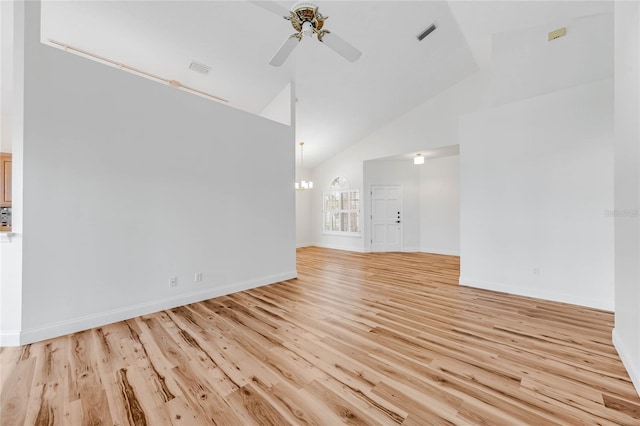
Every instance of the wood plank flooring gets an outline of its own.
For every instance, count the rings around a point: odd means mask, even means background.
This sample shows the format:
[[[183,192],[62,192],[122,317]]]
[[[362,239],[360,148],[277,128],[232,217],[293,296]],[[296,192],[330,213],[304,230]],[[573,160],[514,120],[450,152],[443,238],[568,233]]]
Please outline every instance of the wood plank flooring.
[[[401,425],[456,424],[511,425],[640,424],[640,401],[610,341],[614,315],[608,312],[457,286],[460,260],[456,257],[407,253],[377,254],[352,253],[310,247],[298,250],[298,279],[210,300],[18,348],[0,349],[1,425],[323,425]]]

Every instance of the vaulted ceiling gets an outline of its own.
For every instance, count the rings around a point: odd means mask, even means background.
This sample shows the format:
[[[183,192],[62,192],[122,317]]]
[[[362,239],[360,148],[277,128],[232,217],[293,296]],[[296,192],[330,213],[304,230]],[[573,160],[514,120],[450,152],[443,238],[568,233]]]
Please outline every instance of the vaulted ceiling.
[[[361,59],[352,64],[314,39],[304,39],[282,67],[272,67],[267,63],[293,30],[287,21],[248,1],[99,1],[45,2],[43,6],[42,39],[52,39],[213,94],[229,100],[228,105],[258,114],[291,82],[296,82],[296,139],[305,141],[305,164],[312,167],[336,154],[378,128],[459,81],[490,62],[491,34],[556,22],[560,25],[575,17],[612,11],[611,2],[577,2],[389,1],[317,1],[321,12],[329,18],[324,26],[362,51]],[[208,65],[212,71],[203,75],[188,69],[192,60]],[[415,36],[434,23],[438,29],[421,42]],[[279,0],[278,5],[288,9],[295,2]]]

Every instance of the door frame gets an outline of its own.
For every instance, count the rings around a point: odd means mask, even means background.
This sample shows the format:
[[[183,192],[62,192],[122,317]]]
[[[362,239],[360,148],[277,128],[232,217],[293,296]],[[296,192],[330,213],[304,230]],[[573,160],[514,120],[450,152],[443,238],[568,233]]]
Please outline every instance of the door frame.
[[[373,218],[373,187],[396,187],[399,189],[400,205],[401,216],[400,220],[399,245],[399,252],[403,252],[403,244],[404,222],[404,209],[403,186],[402,184],[370,184],[369,187],[369,231],[369,252],[378,252],[373,250],[373,240],[374,232],[373,225],[374,227]],[[384,253],[383,251],[378,253]]]

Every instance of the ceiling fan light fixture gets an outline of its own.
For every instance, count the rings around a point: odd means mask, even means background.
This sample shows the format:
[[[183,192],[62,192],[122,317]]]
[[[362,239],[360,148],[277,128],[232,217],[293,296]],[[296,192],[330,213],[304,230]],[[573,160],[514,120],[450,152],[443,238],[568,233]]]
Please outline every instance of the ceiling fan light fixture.
[[[301,33],[305,36],[311,37],[314,33],[313,24],[312,26],[311,22],[304,22],[302,25]]]
[[[294,30],[299,34],[311,36],[315,33],[320,38],[322,37],[323,33],[322,29],[324,25],[324,21],[328,18],[324,16],[318,11],[318,7],[315,3],[302,1],[296,3],[291,7],[289,16],[284,16],[285,20],[289,20]]]
[[[327,30],[322,28],[328,16],[321,15],[316,4],[308,1],[302,1],[294,4],[288,12],[289,14],[282,18],[288,20],[295,31],[285,42],[276,53],[269,63],[273,66],[281,66],[297,45],[296,41],[301,41],[303,37],[311,37],[315,34],[318,40],[337,53],[349,61],[354,62],[361,56],[361,52],[349,43]]]
[[[417,153],[413,159],[414,165],[417,165],[424,164],[425,159],[423,155],[421,153]]]

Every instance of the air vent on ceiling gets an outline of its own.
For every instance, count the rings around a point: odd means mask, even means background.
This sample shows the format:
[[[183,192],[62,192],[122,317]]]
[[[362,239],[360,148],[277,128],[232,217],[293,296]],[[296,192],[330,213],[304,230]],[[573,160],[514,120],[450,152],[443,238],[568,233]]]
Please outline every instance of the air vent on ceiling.
[[[432,32],[436,29],[436,28],[435,24],[433,24],[417,36],[418,41],[422,41],[425,38]]]
[[[204,64],[192,60],[191,64],[190,64],[189,68],[194,71],[202,74],[207,75],[211,68],[208,66]]]

